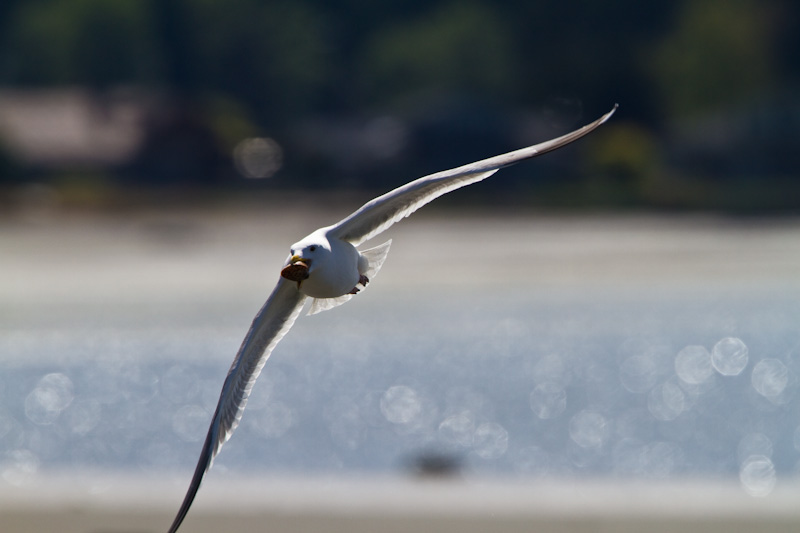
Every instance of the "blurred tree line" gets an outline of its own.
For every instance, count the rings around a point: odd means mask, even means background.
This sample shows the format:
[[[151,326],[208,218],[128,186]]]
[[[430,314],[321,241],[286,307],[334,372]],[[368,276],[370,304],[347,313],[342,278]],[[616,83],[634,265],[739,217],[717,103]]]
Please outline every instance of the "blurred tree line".
[[[92,174],[94,180],[113,187],[166,186],[245,189],[357,187],[381,190],[421,175],[558,135],[599,116],[618,101],[622,106],[612,122],[574,149],[583,157],[556,153],[533,166],[515,167],[506,179],[508,198],[557,205],[663,206],[738,209],[793,209],[800,206],[799,159],[794,144],[800,130],[800,3],[789,0],[622,0],[520,1],[388,0],[384,2],[299,0],[5,0],[0,6],[0,90],[80,87],[99,100],[121,87],[135,88],[149,103],[144,139],[129,160],[99,169],[44,169],[15,160],[14,151],[0,144],[0,183],[8,189],[33,180],[58,182],[59,175]],[[282,147],[282,169],[270,180],[246,180],[236,172],[232,154],[243,138],[270,137]]]

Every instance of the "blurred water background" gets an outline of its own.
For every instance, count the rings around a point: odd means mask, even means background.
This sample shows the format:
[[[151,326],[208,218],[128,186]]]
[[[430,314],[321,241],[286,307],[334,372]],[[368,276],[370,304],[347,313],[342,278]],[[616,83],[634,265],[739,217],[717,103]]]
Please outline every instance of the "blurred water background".
[[[384,270],[369,289],[344,307],[299,321],[268,362],[234,438],[225,446],[200,496],[225,480],[251,474],[262,484],[279,477],[430,476],[539,483],[594,479],[609,482],[723,481],[751,502],[774,502],[781,487],[795,487],[800,451],[798,380],[800,153],[800,4],[787,0],[456,2],[331,3],[321,0],[275,1],[8,0],[0,4],[0,485],[7,508],[26,487],[60,486],[40,480],[152,475],[185,489],[228,366],[253,316],[270,291],[290,243],[322,225],[337,221],[367,200],[416,177],[561,135],[621,104],[612,120],[580,142],[447,196],[391,230],[394,245]]]
[[[536,217],[434,210],[432,215],[419,214],[390,231],[395,244],[384,270],[365,292],[341,308],[300,320],[273,355],[255,389],[241,426],[216,462],[214,471],[245,475],[388,475],[413,473],[522,479],[619,477],[662,481],[686,478],[739,480],[747,493],[766,497],[780,481],[793,481],[800,457],[800,420],[797,413],[800,299],[800,237],[797,220],[753,221],[676,217]],[[284,206],[235,214],[220,212],[65,217],[51,223],[6,223],[0,292],[3,302],[0,440],[5,450],[0,474],[6,483],[24,483],[34,474],[60,471],[189,472],[196,459],[226,371],[251,320],[275,282],[289,243],[334,215],[326,211],[300,218]]]

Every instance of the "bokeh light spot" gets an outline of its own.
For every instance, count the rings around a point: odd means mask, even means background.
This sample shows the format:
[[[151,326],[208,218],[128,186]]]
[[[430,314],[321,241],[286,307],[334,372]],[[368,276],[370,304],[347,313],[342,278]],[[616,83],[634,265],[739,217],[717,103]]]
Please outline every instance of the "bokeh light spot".
[[[248,178],[268,178],[275,174],[281,167],[283,162],[283,150],[277,142],[270,138],[253,137],[242,140],[234,149],[234,163],[240,174]]]
[[[754,455],[747,458],[742,464],[740,470],[740,481],[744,490],[750,495],[756,497],[765,497],[769,495],[775,487],[777,479],[774,464],[768,457],[761,455]]]
[[[567,395],[565,390],[557,384],[552,382],[546,382],[538,385],[530,394],[530,407],[536,416],[542,419],[551,419],[556,418],[564,412],[567,404]]]
[[[710,378],[714,371],[711,360],[711,355],[705,347],[697,345],[685,346],[676,356],[675,361],[675,369],[676,373],[680,379],[689,384],[695,385],[703,383]]]
[[[739,375],[747,365],[749,357],[747,347],[741,339],[731,337],[727,337],[716,343],[711,352],[711,359],[714,369],[721,374],[727,376],[732,376]]]
[[[381,411],[388,421],[395,424],[408,424],[415,420],[420,414],[422,407],[421,399],[415,390],[407,386],[401,385],[391,387],[386,391],[381,399],[380,404]]]
[[[479,426],[475,432],[474,439],[474,448],[477,455],[484,459],[496,459],[506,453],[508,446],[508,432],[501,424],[490,422]]]
[[[584,410],[572,417],[569,424],[569,433],[572,440],[582,448],[600,448],[604,443],[608,435],[607,421],[600,413]]]
[[[760,361],[754,367],[751,377],[751,383],[757,392],[768,399],[777,397],[783,392],[789,381],[789,374],[788,369],[784,363],[777,359],[768,358]]]
[[[11,485],[21,485],[27,482],[36,474],[39,469],[41,462],[37,455],[27,449],[16,449],[10,451],[5,454],[5,459],[0,466],[0,477]]]
[[[40,425],[52,424],[59,416],[63,410],[67,408],[74,398],[72,381],[66,375],[59,373],[50,373],[41,378],[37,385],[28,395],[25,400],[25,414],[33,422]]]
[[[772,458],[773,446],[771,439],[762,433],[749,433],[740,439],[737,449],[737,455],[740,464],[745,463],[750,456],[763,456],[768,458]]]
[[[69,410],[65,413],[65,417],[73,433],[83,436],[87,434],[100,423],[102,412],[101,405],[95,399],[83,399],[77,401],[70,406]]]
[[[445,442],[463,447],[470,447],[473,442],[473,438],[475,431],[475,426],[473,418],[470,413],[465,411],[465,412],[450,416],[440,423],[438,431],[440,436]]]
[[[672,381],[668,381],[653,388],[648,395],[648,409],[652,416],[661,421],[670,421],[675,419],[684,411],[686,403],[685,395],[680,386]]]

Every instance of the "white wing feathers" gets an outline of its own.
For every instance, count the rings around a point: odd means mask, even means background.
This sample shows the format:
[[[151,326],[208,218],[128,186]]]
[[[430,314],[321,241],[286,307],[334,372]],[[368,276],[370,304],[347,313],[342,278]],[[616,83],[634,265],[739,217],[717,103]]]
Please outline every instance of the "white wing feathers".
[[[252,388],[272,350],[293,325],[303,306],[306,296],[298,291],[295,283],[280,278],[272,293],[255,318],[229,370],[191,483],[181,507],[169,531],[173,533],[177,530],[186,515],[199,488],[204,475],[211,466],[215,457],[222,446],[229,438],[238,425]]]
[[[613,109],[595,121],[577,130],[557,138],[532,146],[420,178],[372,200],[328,230],[329,235],[357,245],[379,234],[398,221],[408,216],[424,205],[445,194],[459,188],[484,180],[501,168],[564,146],[591,132],[609,119],[616,109],[616,104]]]
[[[421,178],[394,190],[367,203],[354,213],[331,228],[328,233],[329,235],[351,243],[356,246],[388,229],[390,226],[408,216],[424,205],[441,196],[454,190],[487,178],[499,170],[497,168],[483,172],[460,172],[455,175],[455,169]]]
[[[224,382],[218,407],[218,416],[214,419],[212,427],[217,426],[218,436],[212,456],[212,460],[223,443],[227,441],[238,425],[250,393],[254,384],[273,349],[293,325],[301,310],[306,297],[297,288],[296,284],[280,278],[272,293],[255,318],[243,341]]]

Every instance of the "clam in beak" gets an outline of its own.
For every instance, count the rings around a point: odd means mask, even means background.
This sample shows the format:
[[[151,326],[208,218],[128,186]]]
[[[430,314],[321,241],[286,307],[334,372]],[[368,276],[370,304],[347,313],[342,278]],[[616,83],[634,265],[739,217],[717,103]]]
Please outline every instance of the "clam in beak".
[[[284,278],[298,283],[298,287],[301,282],[309,277],[309,270],[310,260],[304,259],[297,255],[295,255],[290,258],[289,264],[281,270],[281,276]]]

